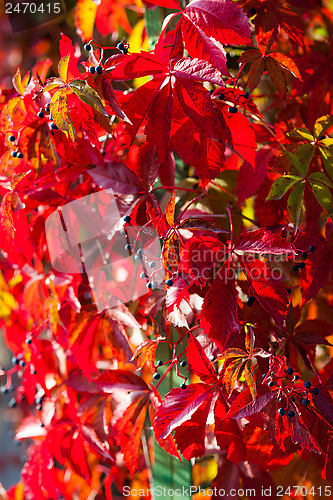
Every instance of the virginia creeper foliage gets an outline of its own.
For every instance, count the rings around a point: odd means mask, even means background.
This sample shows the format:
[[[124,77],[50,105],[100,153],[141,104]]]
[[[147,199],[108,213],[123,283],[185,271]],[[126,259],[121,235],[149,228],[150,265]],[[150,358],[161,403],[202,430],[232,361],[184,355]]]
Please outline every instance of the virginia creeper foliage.
[[[250,487],[263,499],[261,487],[272,488],[270,498],[275,498],[275,486],[306,485],[313,497],[333,480],[333,348],[333,81],[333,10],[325,0],[191,0],[188,4],[174,0],[100,0],[78,0],[75,12],[76,33],[59,38],[59,60],[39,59],[29,73],[12,75],[12,88],[1,88],[0,143],[1,166],[0,177],[0,323],[6,344],[13,353],[13,368],[0,370],[2,392],[14,390],[10,404],[21,418],[14,439],[31,441],[20,484],[9,489],[6,499],[113,499],[127,486],[150,488],[154,442],[180,461],[215,464],[215,474],[201,481],[226,490]],[[97,309],[87,273],[61,272],[53,267],[46,238],[45,221],[55,211],[73,201],[107,189],[113,190],[119,211],[123,242],[132,227],[155,231],[162,246],[163,284],[147,280],[146,293],[137,299],[106,310]],[[151,18],[159,21],[160,33],[152,34]],[[173,380],[166,395],[160,388],[165,380]],[[141,250],[128,244],[139,261]]]

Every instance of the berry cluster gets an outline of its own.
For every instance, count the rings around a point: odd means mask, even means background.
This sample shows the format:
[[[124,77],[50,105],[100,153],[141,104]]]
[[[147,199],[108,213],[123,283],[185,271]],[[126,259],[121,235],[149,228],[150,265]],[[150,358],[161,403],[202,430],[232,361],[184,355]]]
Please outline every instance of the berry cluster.
[[[164,364],[162,360],[158,360],[155,365],[155,373],[153,374],[153,378],[154,380],[158,380],[162,377],[161,376],[157,371],[157,369],[165,364],[169,363],[170,362],[165,363]],[[183,379],[183,381],[180,385],[180,388],[184,390],[187,386],[186,384],[187,378],[182,376],[179,372],[178,365],[177,366],[177,376],[178,376]],[[183,368],[187,366],[187,361],[183,360],[182,360],[180,361],[179,362],[179,366]]]
[[[294,264],[292,268],[293,272],[297,272],[304,269],[306,265],[304,261],[307,260],[308,257],[308,252],[309,252],[313,253],[316,249],[314,245],[311,245],[308,250],[309,251],[303,251],[301,254],[301,258],[304,260],[300,262],[295,264]]]
[[[288,367],[285,373],[289,376],[293,376],[292,380],[288,380],[288,385],[284,386],[283,389],[280,385],[282,396],[281,394],[278,401],[281,402],[285,402],[284,406],[280,406],[278,409],[278,414],[282,416],[286,415],[289,419],[295,417],[295,412],[290,407],[290,401],[295,401],[293,393],[297,394],[301,391],[299,386],[295,386],[294,382],[300,380],[300,376],[298,374],[294,374],[294,368]],[[302,391],[304,396],[301,402],[303,406],[308,407],[311,402],[309,398],[310,388],[312,396],[316,396],[320,393],[318,388],[312,388],[312,385],[310,381],[304,381],[304,388]],[[271,389],[276,385],[273,380],[269,380],[267,384]],[[263,373],[263,380],[268,376]]]

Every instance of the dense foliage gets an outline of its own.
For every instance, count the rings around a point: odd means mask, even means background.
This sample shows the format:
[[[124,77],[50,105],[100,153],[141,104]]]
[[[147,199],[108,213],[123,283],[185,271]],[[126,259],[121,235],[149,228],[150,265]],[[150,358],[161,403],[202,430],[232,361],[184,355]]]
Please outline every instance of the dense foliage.
[[[20,483],[2,497],[12,499],[105,499],[120,498],[125,487],[147,489],[152,486],[153,443],[181,461],[194,459],[193,480],[197,486],[223,488],[228,493],[231,488],[255,488],[257,498],[275,498],[275,486],[287,487],[306,486],[307,498],[317,498],[333,480],[333,365],[331,359],[333,335],[333,137],[333,7],[322,0],[195,0],[179,6],[176,0],[132,1],[78,0],[75,12],[76,35],[60,37],[58,72],[51,59],[40,58],[28,74],[14,73],[11,88],[1,88],[0,143],[1,166],[0,287],[0,322],[6,343],[13,353],[13,368],[0,371],[2,392],[13,391],[10,405],[22,420],[15,433],[15,440],[32,440]],[[45,224],[49,216],[74,200],[112,189],[119,213],[118,235],[132,255],[152,270],[139,277],[146,286],[144,294],[111,308],[97,307],[92,282],[82,260],[82,273],[54,265]],[[161,259],[148,262],[139,244],[141,235],[161,242]],[[304,498],[304,490],[292,490],[295,498]],[[164,273],[162,280],[155,280],[160,264]],[[272,487],[270,496],[261,489]],[[99,280],[97,289],[108,286]]]

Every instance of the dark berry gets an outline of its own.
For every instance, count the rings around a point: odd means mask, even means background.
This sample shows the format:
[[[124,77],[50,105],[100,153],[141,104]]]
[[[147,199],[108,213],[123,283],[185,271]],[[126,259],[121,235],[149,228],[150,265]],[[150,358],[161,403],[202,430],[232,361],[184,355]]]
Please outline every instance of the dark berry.
[[[303,257],[301,258],[305,260],[309,257],[308,256],[307,252],[302,252],[301,257]]]
[[[152,261],[152,262],[149,263],[149,267],[152,268],[154,268],[156,265],[156,263]]]
[[[294,371],[290,366],[287,370],[287,374],[290,375],[291,375],[295,372]]]
[[[288,288],[287,289],[287,293],[290,294],[292,293],[292,289]]]
[[[12,151],[11,154],[11,155],[13,158],[17,157],[17,152],[16,151]]]
[[[38,372],[34,369],[32,372],[33,375],[36,375],[37,373]]]
[[[252,305],[253,305],[255,301],[255,297],[251,296],[249,296],[247,301],[247,305],[250,307],[252,307]]]
[[[214,91],[214,89],[210,89],[209,92],[210,95],[212,95]]]
[[[19,363],[19,359],[18,361],[17,357],[13,357],[12,360],[11,359],[13,365],[18,365]]]
[[[299,266],[300,265],[297,264],[293,265],[292,269],[294,272],[298,272],[299,270]]]
[[[9,407],[11,408],[15,407],[17,403],[16,398],[15,400],[14,398],[10,400],[8,404]]]
[[[157,281],[152,281],[151,284],[152,285],[152,289],[156,289],[158,285]]]
[[[20,360],[19,365],[22,367],[26,366],[25,365],[25,361],[24,360]]]
[[[117,46],[118,50],[122,51],[124,48],[124,44],[121,42],[117,44]]]
[[[295,412],[291,410],[291,411],[288,412],[287,415],[288,418],[292,418],[295,417]]]
[[[300,376],[299,378],[299,375],[295,374],[297,375],[294,375],[293,379],[294,381],[299,380]]]
[[[284,416],[285,414],[285,410],[283,408],[279,408],[278,411],[278,412],[280,416]]]
[[[96,65],[96,70],[97,74],[101,74],[103,73],[103,69],[102,66],[98,65],[97,67]]]
[[[90,44],[85,44],[84,47],[85,50],[89,52],[91,49],[92,48]]]
[[[89,72],[92,74],[96,73],[95,72],[95,67],[94,66],[90,66],[89,68]]]
[[[127,234],[125,230],[121,230],[121,235],[126,236],[126,234]]]
[[[146,278],[146,276],[145,272],[143,272],[140,274],[140,278],[142,279]]]
[[[135,255],[135,260],[137,261],[141,260],[140,256],[139,255]]]
[[[283,397],[281,397],[283,396],[279,397],[278,402],[282,402],[283,401]]]
[[[326,137],[325,135],[321,135],[319,138],[320,141],[324,140]]]
[[[0,391],[1,389],[1,393],[7,393],[8,392],[8,388],[5,386],[1,386]]]
[[[15,136],[14,135],[10,135],[8,139],[10,142],[14,142],[15,140]]]
[[[22,159],[24,155],[23,154],[22,152],[18,152],[17,154],[17,158]]]
[[[187,364],[188,363],[184,360],[183,359],[180,363],[181,368],[182,367],[185,367]]]
[[[163,361],[162,360],[158,360],[156,364],[157,367],[159,367],[163,365]]]
[[[54,130],[58,130],[58,126],[54,123],[51,123],[51,129]]]
[[[153,379],[155,380],[159,380],[161,376],[160,374],[156,372],[156,373],[153,374]]]
[[[125,47],[122,51],[122,52],[125,56],[128,52],[128,48]]]
[[[312,394],[316,396],[317,395],[319,394],[319,389],[317,388],[313,388],[312,393]]]
[[[247,99],[249,99],[250,95],[250,93],[249,92],[245,92],[244,94],[244,98]]]
[[[187,387],[185,383],[182,383],[180,386],[181,389],[185,390]]]
[[[172,279],[167,279],[165,282],[165,284],[169,287],[170,287],[174,284],[173,283]]]
[[[266,376],[266,373],[262,374],[262,378],[263,380]]]
[[[268,384],[268,388],[269,386],[270,388],[274,386],[274,382],[272,381],[271,380]]]
[[[138,248],[140,249],[137,249],[137,255],[141,257],[143,253],[143,249],[142,248]]]
[[[44,427],[44,425],[46,424],[42,423],[41,422],[40,427]]]
[[[255,8],[251,7],[249,10],[249,11],[251,15],[255,15],[257,11],[256,10]]]
[[[309,250],[311,252],[315,252],[316,249],[314,245],[310,245]]]
[[[233,106],[232,106],[228,108],[228,112],[233,114],[237,113],[237,107]]]
[[[50,106],[46,106],[44,110],[45,113],[48,114],[50,113]]]
[[[37,404],[39,405],[36,405],[36,410],[41,410],[42,409],[42,405],[41,404]]]
[[[146,285],[147,288],[151,289],[152,287],[152,283],[150,282],[149,281]]]
[[[125,250],[129,251],[131,248],[131,246],[128,242],[125,246]]]
[[[310,381],[306,381],[304,382],[304,386],[306,389],[310,389],[311,387],[311,382]]]
[[[37,114],[37,117],[40,118],[44,118],[44,112],[43,111],[39,111]]]
[[[300,269],[304,269],[305,267],[305,263],[304,262],[300,262],[299,265]]]
[[[303,398],[302,403],[304,406],[308,406],[310,403],[309,399],[304,399]]]
[[[219,101],[220,100],[224,100],[225,99],[225,95],[222,93],[221,92],[218,96]]]
[[[128,215],[127,215],[123,217],[124,222],[126,223],[130,223],[131,219],[132,218]]]

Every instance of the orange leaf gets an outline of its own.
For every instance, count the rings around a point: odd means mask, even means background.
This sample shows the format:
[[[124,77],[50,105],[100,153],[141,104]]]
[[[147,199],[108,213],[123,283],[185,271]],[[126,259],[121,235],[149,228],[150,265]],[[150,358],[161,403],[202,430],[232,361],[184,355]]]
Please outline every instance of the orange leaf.
[[[277,52],[273,53],[271,53],[266,56],[272,58],[280,65],[280,66],[290,72],[293,76],[297,78],[301,81],[303,81],[301,75],[297,66],[293,60],[285,55]]]
[[[168,223],[171,227],[174,227],[174,223],[175,203],[175,198],[176,196],[174,191],[172,198],[170,199],[169,200],[166,207],[166,212],[165,216]]]

